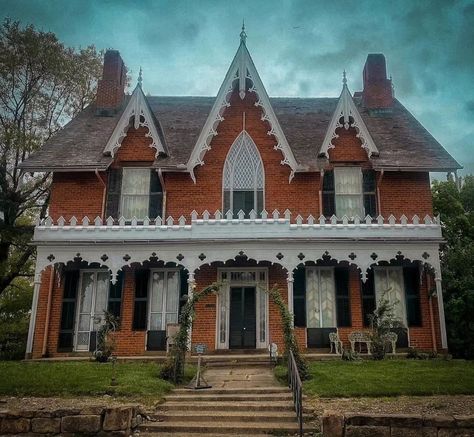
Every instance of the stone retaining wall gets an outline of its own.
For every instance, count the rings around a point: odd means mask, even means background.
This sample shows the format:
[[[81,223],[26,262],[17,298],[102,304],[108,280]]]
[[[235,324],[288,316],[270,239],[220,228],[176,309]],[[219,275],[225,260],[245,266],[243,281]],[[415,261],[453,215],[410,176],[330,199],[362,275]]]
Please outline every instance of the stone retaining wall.
[[[82,408],[68,408],[52,410],[0,410],[0,435],[10,434],[17,435],[27,434],[32,435],[56,434],[67,435],[98,435],[129,436],[141,423],[144,416],[139,407],[135,406],[117,406],[113,407],[93,406]]]
[[[437,437],[470,437],[474,436],[474,415],[466,416],[436,416],[409,414],[404,415],[398,414],[396,415],[339,413],[330,411],[325,411],[323,415],[322,424],[323,437]]]

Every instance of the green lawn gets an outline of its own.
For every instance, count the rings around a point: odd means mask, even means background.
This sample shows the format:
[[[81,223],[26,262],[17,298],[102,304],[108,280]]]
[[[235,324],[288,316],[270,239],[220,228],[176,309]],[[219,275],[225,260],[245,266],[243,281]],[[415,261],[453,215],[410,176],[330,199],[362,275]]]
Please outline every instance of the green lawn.
[[[304,382],[304,392],[309,395],[324,397],[378,397],[387,396],[410,395],[474,394],[474,362],[459,360],[446,361],[442,360],[392,360],[376,361],[364,360],[355,362],[335,361],[323,361],[309,363],[311,380]],[[277,376],[281,379],[285,373],[285,368],[279,367],[276,371]]]
[[[159,367],[156,363],[148,362],[116,362],[116,379],[119,385],[111,387],[112,363],[80,362],[0,362],[0,395],[25,396],[62,396],[67,397],[81,395],[94,396],[108,394],[133,400],[153,399],[158,400],[172,389],[172,385],[158,377]],[[190,368],[186,372],[188,376],[194,370]]]

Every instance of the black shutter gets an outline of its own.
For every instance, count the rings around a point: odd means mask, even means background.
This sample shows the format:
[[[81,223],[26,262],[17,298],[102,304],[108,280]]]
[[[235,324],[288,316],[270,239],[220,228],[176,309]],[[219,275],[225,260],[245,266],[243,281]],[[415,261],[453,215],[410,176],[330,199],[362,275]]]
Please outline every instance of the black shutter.
[[[122,179],[122,169],[110,169],[108,177],[107,197],[106,206],[106,215],[105,219],[111,217],[115,219],[119,219],[119,212],[121,191]]]
[[[360,281],[361,288],[362,302],[362,307],[363,325],[366,327],[370,326],[370,320],[368,316],[372,314],[376,307],[376,301],[374,283],[374,275],[373,270],[371,267],[367,273],[367,279],[365,283]]]
[[[147,330],[147,309],[148,293],[149,273],[149,269],[145,270],[135,270],[135,290],[134,309],[133,326],[133,330]]]
[[[407,266],[403,268],[407,314],[407,318],[408,326],[421,326],[422,324],[420,301],[420,274],[418,264],[413,266]]]
[[[58,342],[58,352],[69,352],[73,350],[74,325],[75,319],[75,313],[77,293],[80,271],[78,270],[74,270],[70,271],[66,271],[64,277],[64,292],[63,297],[60,328]]]
[[[148,215],[150,219],[154,219],[159,216],[162,217],[162,202],[163,196],[162,189],[158,174],[155,169],[150,169],[150,185],[149,206],[149,210]]]
[[[188,273],[183,267],[180,271],[180,281],[179,302],[179,312],[178,314],[180,317],[182,309],[186,303],[188,298]]]
[[[351,320],[350,293],[349,295],[349,269],[345,267],[336,267],[334,270],[335,279],[336,295],[337,324],[338,327],[349,327],[352,325]]]
[[[331,171],[324,171],[322,192],[323,214],[326,217],[330,217],[335,214],[335,192],[334,173],[331,169]]]
[[[121,314],[122,290],[123,288],[124,274],[123,270],[119,270],[117,277],[117,280],[115,284],[110,283],[108,305],[108,311],[112,314],[117,318],[120,318]]]
[[[376,190],[376,176],[375,171],[371,170],[363,170],[363,197],[364,203],[365,215],[369,215],[372,217],[377,217]]]
[[[306,277],[305,273],[306,271],[304,266],[301,266],[294,270],[293,275],[294,282],[293,283],[293,297],[294,319],[294,326],[299,327],[306,327],[306,307],[305,303],[306,299]]]

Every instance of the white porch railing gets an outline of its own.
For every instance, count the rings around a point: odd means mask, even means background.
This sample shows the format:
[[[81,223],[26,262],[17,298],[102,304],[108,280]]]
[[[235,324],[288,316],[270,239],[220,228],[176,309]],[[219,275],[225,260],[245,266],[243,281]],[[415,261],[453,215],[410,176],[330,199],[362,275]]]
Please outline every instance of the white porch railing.
[[[68,222],[61,216],[55,223],[50,216],[36,225],[34,239],[35,243],[90,241],[99,242],[122,241],[164,241],[231,240],[280,239],[349,240],[389,240],[396,241],[409,239],[437,241],[442,240],[440,218],[426,216],[422,219],[415,215],[410,220],[404,215],[398,219],[391,215],[386,219],[381,216],[374,218],[368,216],[364,218],[355,217],[351,219],[345,216],[339,219],[335,216],[328,219],[322,216],[317,219],[311,215],[305,218],[298,214],[292,221],[291,212],[287,210],[281,215],[276,209],[271,215],[264,211],[259,215],[252,210],[247,219],[241,210],[235,218],[231,212],[224,215],[218,210],[212,215],[206,210],[200,215],[194,210],[188,218],[181,216],[177,220],[170,216],[165,219],[159,217],[154,220],[146,218],[140,222],[135,218],[128,222],[122,216],[118,221],[109,217],[104,223],[100,217],[93,219],[84,216],[80,221],[73,216]]]

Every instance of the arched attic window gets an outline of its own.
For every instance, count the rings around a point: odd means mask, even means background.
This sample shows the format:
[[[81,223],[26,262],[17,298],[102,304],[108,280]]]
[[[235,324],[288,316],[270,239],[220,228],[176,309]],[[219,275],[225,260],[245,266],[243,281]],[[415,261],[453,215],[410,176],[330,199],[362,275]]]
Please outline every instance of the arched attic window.
[[[224,166],[223,181],[223,199],[224,213],[231,209],[235,217],[241,209],[247,216],[251,210],[255,210],[259,215],[264,207],[264,172],[262,160],[254,142],[247,132],[243,130],[236,139],[229,150]]]

